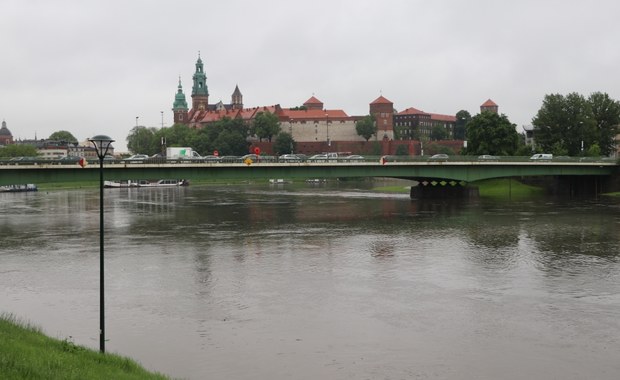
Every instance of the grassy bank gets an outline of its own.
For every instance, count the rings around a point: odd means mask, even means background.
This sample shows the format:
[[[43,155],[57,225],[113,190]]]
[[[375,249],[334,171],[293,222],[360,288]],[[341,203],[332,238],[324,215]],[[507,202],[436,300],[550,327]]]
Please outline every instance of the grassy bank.
[[[12,315],[0,314],[0,378],[5,379],[167,379],[169,378],[160,374],[148,372],[133,360],[112,354],[103,354],[75,344],[68,340],[57,340],[46,336],[36,327],[18,320]]]
[[[529,199],[539,197],[545,195],[545,190],[541,188],[524,184],[514,179],[493,179],[474,182],[468,185],[475,186],[479,188],[479,194],[481,198],[518,200]],[[373,190],[381,192],[396,193],[410,193],[409,184],[406,185],[395,185],[374,187]]]
[[[483,198],[501,199],[522,200],[540,197],[545,195],[545,189],[529,185],[524,184],[514,179],[494,179],[479,181],[469,184],[478,187],[480,197]]]

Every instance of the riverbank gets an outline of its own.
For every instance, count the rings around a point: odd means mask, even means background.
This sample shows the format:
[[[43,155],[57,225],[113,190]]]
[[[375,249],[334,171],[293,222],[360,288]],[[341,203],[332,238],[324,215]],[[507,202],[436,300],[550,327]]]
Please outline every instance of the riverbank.
[[[76,345],[69,339],[60,340],[51,338],[43,334],[41,330],[35,326],[21,321],[9,314],[0,314],[0,351],[2,355],[0,359],[0,375],[6,379],[129,379],[169,379],[169,377],[157,373],[153,373],[146,370],[133,360],[114,354],[103,354],[85,347]]]

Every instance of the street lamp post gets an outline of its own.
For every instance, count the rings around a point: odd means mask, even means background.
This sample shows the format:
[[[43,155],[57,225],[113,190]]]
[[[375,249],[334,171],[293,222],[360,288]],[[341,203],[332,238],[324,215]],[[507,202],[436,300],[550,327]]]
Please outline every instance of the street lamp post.
[[[98,135],[88,139],[94,145],[99,162],[100,190],[100,262],[100,352],[105,353],[105,336],[104,291],[104,194],[103,165],[104,159],[107,154],[111,144],[114,140],[107,136],[103,135]]]

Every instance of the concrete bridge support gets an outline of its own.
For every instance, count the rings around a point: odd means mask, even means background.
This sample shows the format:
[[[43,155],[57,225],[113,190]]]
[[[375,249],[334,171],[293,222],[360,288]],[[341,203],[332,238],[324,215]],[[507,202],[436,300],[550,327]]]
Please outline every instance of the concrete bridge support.
[[[557,176],[551,189],[551,193],[558,196],[571,198],[594,197],[604,192],[611,191],[611,179],[600,176]]]
[[[415,186],[412,186],[410,190],[410,198],[415,199],[453,199],[476,198],[479,196],[478,188],[460,184],[440,183],[428,183],[424,181]]]

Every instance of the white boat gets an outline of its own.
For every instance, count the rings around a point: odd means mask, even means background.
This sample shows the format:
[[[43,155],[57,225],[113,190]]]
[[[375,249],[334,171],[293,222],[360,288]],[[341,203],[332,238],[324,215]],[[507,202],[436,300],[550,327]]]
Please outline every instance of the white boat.
[[[37,185],[33,184],[15,184],[13,185],[8,185],[0,186],[0,192],[27,192],[38,191]]]
[[[109,188],[129,188],[152,187],[166,187],[185,186],[189,186],[189,180],[180,179],[182,180],[174,179],[161,179],[159,180],[131,180],[109,181],[104,181],[104,187]]]
[[[123,188],[138,187],[138,181],[128,180],[123,180],[119,181],[104,181],[104,187],[107,188]]]
[[[138,182],[138,187],[165,187],[184,186],[188,186],[190,181],[182,179],[181,180],[175,179],[159,179],[161,180],[154,181],[142,180]]]

